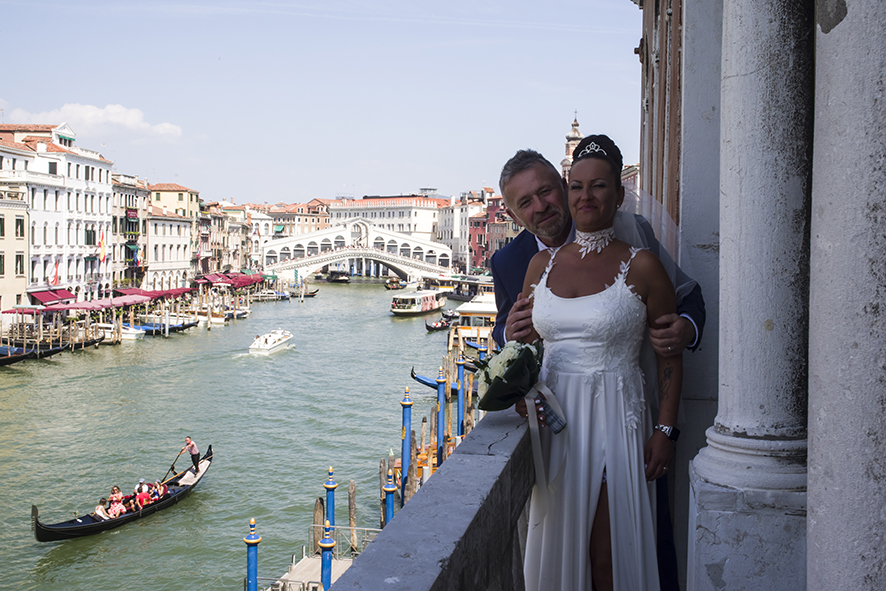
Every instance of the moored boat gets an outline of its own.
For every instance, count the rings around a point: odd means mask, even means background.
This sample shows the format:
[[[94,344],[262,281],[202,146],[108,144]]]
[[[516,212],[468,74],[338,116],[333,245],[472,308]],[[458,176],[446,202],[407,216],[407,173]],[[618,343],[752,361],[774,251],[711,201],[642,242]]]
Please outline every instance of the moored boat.
[[[113,343],[117,341],[117,326],[111,323],[95,323],[92,325],[103,331],[104,335],[104,339],[103,343]],[[132,341],[144,338],[145,331],[135,328],[123,326],[120,331],[120,340]]]
[[[33,349],[27,349],[20,347],[13,347],[4,345],[0,347],[0,366],[9,365],[27,359],[32,359],[37,357],[37,352]]]
[[[250,353],[267,355],[286,348],[293,337],[292,333],[281,329],[277,329],[266,334],[257,336],[253,343],[249,348]]]
[[[429,313],[441,309],[446,303],[446,296],[444,292],[427,290],[420,290],[400,295],[394,296],[391,305],[391,312],[395,315],[401,316],[408,315],[417,315]]]
[[[33,504],[31,514],[33,531],[38,542],[58,541],[95,534],[112,529],[165,509],[184,499],[206,474],[214,457],[211,444],[199,463],[199,471],[195,474],[191,465],[187,469],[176,474],[165,482],[169,489],[167,494],[150,504],[146,505],[140,510],[126,513],[118,517],[104,520],[93,513],[55,524],[45,524],[40,522],[38,508]]]

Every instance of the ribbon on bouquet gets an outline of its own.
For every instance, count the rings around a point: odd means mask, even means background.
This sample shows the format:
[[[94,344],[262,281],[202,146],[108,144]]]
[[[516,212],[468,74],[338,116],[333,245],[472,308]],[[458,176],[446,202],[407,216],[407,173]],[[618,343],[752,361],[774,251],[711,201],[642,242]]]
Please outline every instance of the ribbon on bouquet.
[[[525,396],[536,477],[536,489],[538,498],[539,520],[545,515],[549,506],[550,495],[557,489],[565,473],[566,453],[568,446],[564,446],[564,455],[557,475],[549,486],[541,446],[540,433],[535,404],[535,398],[539,393],[544,395],[545,399],[552,409],[562,417],[566,417],[553,392],[549,389],[544,381],[540,380],[533,386]],[[568,436],[568,429],[563,435]]]

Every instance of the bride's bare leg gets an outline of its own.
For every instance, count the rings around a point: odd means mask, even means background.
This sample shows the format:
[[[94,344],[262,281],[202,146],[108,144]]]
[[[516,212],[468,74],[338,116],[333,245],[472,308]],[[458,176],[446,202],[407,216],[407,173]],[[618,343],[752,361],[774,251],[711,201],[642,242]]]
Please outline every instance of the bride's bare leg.
[[[590,554],[593,587],[594,591],[613,591],[612,557],[610,529],[610,519],[608,501],[607,485],[603,482],[601,489],[591,533]]]

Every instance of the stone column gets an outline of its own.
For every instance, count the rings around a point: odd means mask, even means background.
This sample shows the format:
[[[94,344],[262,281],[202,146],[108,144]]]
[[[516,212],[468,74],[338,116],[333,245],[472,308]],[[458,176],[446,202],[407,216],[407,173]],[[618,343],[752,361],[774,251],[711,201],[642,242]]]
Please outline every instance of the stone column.
[[[805,526],[809,217],[813,107],[813,3],[803,0],[732,0],[724,2],[721,89],[719,403],[714,425],[706,431],[707,443],[690,466],[689,550],[686,584],[689,590],[752,589],[805,589]]]
[[[857,0],[850,2],[818,2],[815,139],[811,247],[809,414],[808,580],[821,589],[879,590],[886,588],[886,428],[886,216],[886,44],[883,37],[886,19],[881,0]]]

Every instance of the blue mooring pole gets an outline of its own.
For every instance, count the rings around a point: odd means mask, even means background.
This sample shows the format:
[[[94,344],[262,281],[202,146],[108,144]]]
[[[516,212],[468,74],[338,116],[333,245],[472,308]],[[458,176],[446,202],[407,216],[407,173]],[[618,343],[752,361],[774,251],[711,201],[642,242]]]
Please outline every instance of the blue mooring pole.
[[[246,591],[257,591],[257,573],[258,551],[258,545],[261,541],[261,537],[255,533],[256,523],[254,517],[250,521],[250,533],[243,539],[247,546],[247,582]]]
[[[439,369],[438,376],[436,380],[437,384],[437,467],[439,468],[443,461],[443,448],[445,424],[444,414],[445,398],[445,389],[448,385],[443,374],[442,365]]]
[[[333,469],[330,465],[328,472],[328,479],[323,485],[326,490],[326,517],[327,521],[331,526],[335,527],[335,515],[334,511],[335,499],[334,501],[335,491],[338,485],[333,478]]]
[[[481,345],[478,350],[479,352],[479,359],[480,361],[484,361],[486,357],[488,349],[489,348],[485,345]]]
[[[464,375],[465,360],[463,355],[459,354],[456,362],[457,366],[458,386],[457,415],[457,436],[464,437],[465,402],[465,373]]]
[[[409,388],[405,387],[404,399],[401,401],[402,411],[401,455],[401,508],[405,501],[405,494],[411,458],[411,408],[413,404],[409,397]]]
[[[385,524],[386,525],[390,522],[394,515],[394,493],[396,492],[397,488],[393,481],[393,473],[390,469],[388,472],[388,483],[383,489],[386,494],[386,501]]]
[[[330,589],[331,584],[333,551],[336,544],[332,536],[332,528],[329,521],[326,521],[324,531],[324,538],[318,543],[322,550],[321,557],[321,583],[324,590]]]

